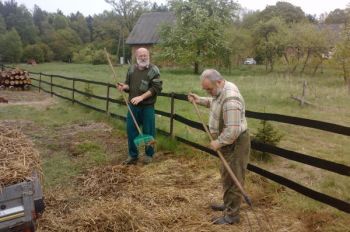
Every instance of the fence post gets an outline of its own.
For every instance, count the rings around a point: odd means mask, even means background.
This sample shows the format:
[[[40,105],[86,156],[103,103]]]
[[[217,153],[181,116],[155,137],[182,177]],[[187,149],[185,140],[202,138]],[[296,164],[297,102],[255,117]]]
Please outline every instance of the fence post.
[[[53,94],[53,85],[52,87],[53,83],[53,78],[51,74],[50,77],[50,93],[52,98]]]
[[[173,100],[175,100],[174,96],[174,92],[172,92],[171,95],[171,109],[170,124],[170,134],[171,138],[174,138],[174,123],[175,109],[174,105],[175,101]]]
[[[106,112],[108,116],[109,114],[109,106],[110,92],[110,87],[108,84],[107,89],[107,94],[106,98],[107,96],[106,105]]]
[[[4,65],[5,64],[1,64],[1,71],[4,71],[5,70]]]
[[[75,81],[73,78],[72,87],[72,104],[76,103],[75,102]]]
[[[41,85],[42,75],[40,71],[39,76],[39,92],[41,92]]]

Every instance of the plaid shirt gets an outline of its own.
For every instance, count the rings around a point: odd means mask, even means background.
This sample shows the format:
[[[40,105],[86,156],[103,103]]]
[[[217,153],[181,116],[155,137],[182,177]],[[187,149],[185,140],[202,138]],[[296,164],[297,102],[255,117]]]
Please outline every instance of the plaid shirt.
[[[201,97],[199,104],[203,105],[209,108],[210,107],[209,125],[209,129],[214,139],[217,139],[222,146],[233,144],[238,137],[243,132],[247,130],[247,123],[245,115],[245,105],[244,100],[239,91],[236,85],[226,80],[222,92],[218,96],[214,97]]]

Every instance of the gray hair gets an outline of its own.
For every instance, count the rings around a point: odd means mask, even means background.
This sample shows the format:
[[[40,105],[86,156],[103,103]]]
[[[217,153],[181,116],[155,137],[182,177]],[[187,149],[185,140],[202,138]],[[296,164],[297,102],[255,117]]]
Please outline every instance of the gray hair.
[[[214,69],[207,69],[203,71],[200,77],[200,80],[203,81],[205,79],[207,79],[211,81],[212,82],[219,81],[217,80],[222,80],[224,79],[218,71]]]

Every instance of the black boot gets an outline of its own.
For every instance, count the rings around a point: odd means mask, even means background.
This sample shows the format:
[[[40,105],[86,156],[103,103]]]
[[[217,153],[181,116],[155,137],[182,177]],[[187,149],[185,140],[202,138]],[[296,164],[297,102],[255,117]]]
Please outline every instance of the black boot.
[[[236,224],[240,222],[240,217],[239,215],[233,216],[228,215],[224,215],[224,216],[219,217],[212,220],[213,224],[221,225],[230,224]]]
[[[226,208],[224,204],[211,204],[210,206],[212,210],[217,211],[224,211]]]

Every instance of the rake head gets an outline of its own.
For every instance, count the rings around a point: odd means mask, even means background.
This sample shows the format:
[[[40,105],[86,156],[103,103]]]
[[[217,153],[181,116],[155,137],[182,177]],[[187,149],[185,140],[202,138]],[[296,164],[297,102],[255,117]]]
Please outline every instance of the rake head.
[[[152,145],[155,143],[155,139],[152,137],[154,136],[142,134],[138,136],[134,139],[135,146],[136,145],[138,147],[143,145],[147,146]]]

